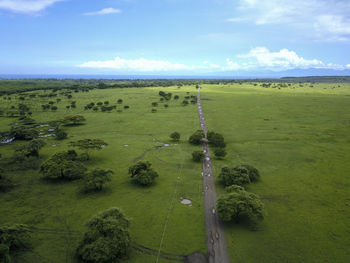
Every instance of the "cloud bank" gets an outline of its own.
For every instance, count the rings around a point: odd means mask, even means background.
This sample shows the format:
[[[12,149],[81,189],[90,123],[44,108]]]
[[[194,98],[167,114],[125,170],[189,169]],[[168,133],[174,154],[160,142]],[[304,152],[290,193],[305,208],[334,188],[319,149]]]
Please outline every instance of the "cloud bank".
[[[162,60],[151,60],[143,58],[135,59],[124,59],[117,56],[114,60],[96,61],[90,61],[82,63],[78,67],[83,68],[106,69],[114,70],[122,72],[186,72],[202,72],[235,71],[243,70],[244,71],[261,71],[265,70],[280,71],[295,69],[309,69],[313,68],[318,69],[327,69],[342,70],[350,68],[350,64],[346,65],[342,65],[330,63],[325,63],[317,59],[306,59],[300,56],[296,52],[286,49],[282,49],[278,51],[271,51],[265,47],[256,47],[251,49],[248,53],[238,55],[233,59],[227,58],[226,61],[219,65],[206,61],[199,65],[188,65],[180,63],[174,63]]]
[[[16,13],[29,13],[27,14],[36,13],[42,11],[57,2],[60,2],[64,0],[0,0],[0,9],[10,11]]]

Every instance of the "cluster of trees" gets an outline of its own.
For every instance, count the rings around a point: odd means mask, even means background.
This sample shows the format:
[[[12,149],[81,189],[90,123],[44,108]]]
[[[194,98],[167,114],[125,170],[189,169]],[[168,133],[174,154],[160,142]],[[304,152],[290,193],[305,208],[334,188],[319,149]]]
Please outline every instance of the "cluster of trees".
[[[172,93],[167,93],[163,91],[159,91],[159,96],[160,96],[166,100],[169,101],[167,100],[171,100],[172,96]]]
[[[148,162],[143,162],[141,161],[135,164],[130,167],[129,168],[129,172],[130,176],[136,183],[144,186],[148,186],[154,183],[155,179],[159,176],[157,172],[156,172],[151,168],[152,164]]]
[[[93,217],[87,224],[88,229],[86,232],[76,251],[78,257],[82,262],[91,263],[106,263],[117,262],[128,257],[130,250],[130,236],[128,228],[130,224],[128,219],[124,215],[118,208],[111,208]]]
[[[264,219],[264,206],[260,199],[257,195],[246,191],[243,186],[252,182],[256,182],[260,177],[259,171],[251,165],[240,165],[233,168],[223,167],[219,176],[220,179],[226,187],[227,194],[222,195],[217,201],[217,212],[220,219],[227,222],[232,221],[239,223],[242,222],[254,225],[260,220]]]
[[[11,258],[11,254],[17,253],[19,250],[26,249],[30,247],[30,230],[27,225],[19,224],[8,226],[0,226],[0,262],[7,263],[12,262]]]
[[[238,185],[243,186],[243,185],[258,181],[260,177],[259,171],[254,167],[250,165],[239,165],[237,166],[232,168],[228,167],[224,167],[221,169],[221,173],[219,174],[219,178],[223,183],[225,186]]]
[[[68,150],[68,151],[56,153],[47,160],[43,162],[40,168],[40,172],[45,179],[56,180],[64,180],[71,181],[80,179],[82,183],[81,188],[82,192],[101,191],[104,185],[111,180],[111,175],[114,171],[97,168],[90,171],[84,166],[82,162],[86,160],[86,153],[79,156],[74,150]],[[88,150],[90,150],[90,144],[87,144]],[[103,142],[102,141],[103,145],[108,145]],[[78,144],[82,146],[82,143]],[[94,147],[93,149],[99,149]]]

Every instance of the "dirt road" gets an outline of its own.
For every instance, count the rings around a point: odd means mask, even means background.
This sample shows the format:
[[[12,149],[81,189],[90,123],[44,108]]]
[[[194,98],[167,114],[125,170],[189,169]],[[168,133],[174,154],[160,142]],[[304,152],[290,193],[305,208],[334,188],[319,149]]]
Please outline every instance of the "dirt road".
[[[205,213],[206,227],[206,234],[207,248],[209,260],[209,263],[230,263],[227,245],[223,230],[215,209],[217,197],[215,187],[212,169],[211,159],[208,144],[205,140],[202,145],[205,156],[203,163],[202,174],[203,180],[204,202]],[[200,100],[200,88],[198,88],[198,107],[200,118],[200,124],[206,139],[207,135],[207,131],[204,116],[201,105]]]

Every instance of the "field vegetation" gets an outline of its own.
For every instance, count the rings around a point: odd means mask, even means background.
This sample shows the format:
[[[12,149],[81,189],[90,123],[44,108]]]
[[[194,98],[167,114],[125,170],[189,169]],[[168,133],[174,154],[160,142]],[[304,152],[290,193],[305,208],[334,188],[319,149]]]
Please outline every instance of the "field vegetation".
[[[181,259],[194,252],[206,253],[201,168],[202,153],[200,145],[204,135],[200,129],[196,99],[196,84],[201,86],[201,103],[209,132],[208,140],[214,154],[213,168],[219,200],[217,209],[224,226],[232,262],[349,262],[350,188],[350,88],[346,78],[290,79],[278,80],[153,80],[149,81],[81,80],[0,80],[0,257],[17,262],[76,262],[80,259],[87,262],[117,260],[133,263],[155,262],[159,254],[159,262],[169,262],[166,257]],[[191,199],[191,205],[181,204],[182,199]],[[254,228],[249,224],[236,224],[247,221],[254,221]],[[117,238],[109,233],[121,233]],[[8,238],[11,230],[15,238]],[[240,206],[242,199],[247,206]]]

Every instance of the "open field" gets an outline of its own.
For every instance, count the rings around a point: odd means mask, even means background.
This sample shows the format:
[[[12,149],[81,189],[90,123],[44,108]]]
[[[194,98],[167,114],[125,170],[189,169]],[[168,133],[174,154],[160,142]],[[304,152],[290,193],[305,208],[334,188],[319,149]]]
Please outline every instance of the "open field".
[[[11,191],[0,194],[0,224],[13,223],[24,223],[42,230],[33,232],[33,252],[21,253],[18,262],[38,262],[39,257],[44,262],[73,262],[75,249],[82,235],[78,231],[85,232],[85,222],[98,212],[114,206],[120,207],[131,220],[131,236],[133,241],[144,246],[158,250],[168,212],[172,202],[176,185],[177,190],[167,226],[161,251],[184,255],[197,251],[205,253],[205,233],[202,203],[201,166],[191,161],[191,153],[195,147],[184,141],[198,125],[196,105],[181,106],[182,100],[170,100],[167,110],[160,102],[157,113],[151,113],[151,102],[158,101],[160,88],[137,89],[120,89],[94,90],[87,93],[74,93],[71,100],[61,96],[62,101],[57,104],[58,112],[42,111],[40,105],[48,101],[47,98],[36,98],[22,102],[28,104],[33,112],[32,116],[39,124],[61,118],[65,115],[81,113],[87,120],[85,125],[66,128],[69,136],[66,140],[60,141],[49,138],[46,146],[41,150],[42,158],[46,159],[56,152],[67,150],[69,141],[85,138],[100,138],[110,144],[102,150],[91,152],[91,160],[86,163],[89,169],[96,167],[107,168],[114,170],[112,181],[103,192],[85,195],[78,192],[79,182],[51,183],[41,180],[38,172],[31,170],[9,172],[17,186]],[[137,160],[149,160],[160,176],[154,185],[147,188],[139,187],[129,181],[128,168]],[[130,109],[109,113],[84,111],[83,107],[91,101],[106,101],[115,104],[119,98],[123,99],[123,105],[129,105]],[[132,252],[129,262],[155,262],[155,257]],[[1,145],[0,150],[3,158],[11,157],[15,148],[22,142],[15,142],[8,145]],[[183,98],[187,92],[196,93],[195,87],[172,88],[168,89]],[[169,134],[175,130],[180,132],[183,137],[177,146],[170,141]],[[9,129],[8,124],[15,121],[15,118],[1,117],[0,122],[1,131]],[[11,102],[0,99],[3,108],[20,103],[13,94]],[[180,203],[181,196],[192,200],[192,207]],[[65,106],[75,99],[78,108],[66,110]],[[165,142],[171,145],[157,150],[155,146],[162,146]],[[118,104],[117,109],[124,108]]]
[[[7,166],[7,173],[17,185],[10,192],[0,193],[0,224],[24,223],[33,227],[33,250],[19,253],[15,262],[76,262],[73,254],[85,229],[84,223],[98,212],[114,206],[120,207],[131,221],[130,233],[134,243],[158,250],[167,216],[170,215],[166,228],[161,250],[173,254],[186,255],[196,251],[206,253],[204,213],[202,191],[201,164],[191,161],[191,152],[202,149],[188,144],[188,137],[200,126],[196,104],[183,107],[181,103],[185,95],[196,95],[195,85],[181,87],[107,88],[74,93],[70,99],[63,95],[54,98],[42,97],[19,99],[22,95],[12,93],[11,100],[0,99],[0,107],[4,112],[4,116],[0,117],[0,133],[9,130],[9,124],[17,122],[17,118],[6,116],[5,112],[21,103],[28,105],[36,122],[44,124],[71,114],[81,114],[87,119],[86,124],[74,127],[65,127],[69,137],[61,142],[49,137],[46,146],[40,151],[41,159],[45,160],[55,153],[69,149],[68,142],[86,138],[100,138],[109,145],[100,151],[91,151],[91,160],[84,163],[89,169],[97,167],[114,170],[112,180],[103,192],[88,194],[79,193],[79,181],[50,183],[41,179],[38,170],[16,170]],[[268,214],[256,232],[247,227],[231,224],[224,224],[232,262],[260,262],[264,263],[281,262],[348,262],[350,258],[350,176],[350,84],[340,83],[274,84],[267,88],[261,87],[261,82],[220,84],[201,84],[201,102],[208,130],[213,130],[224,135],[228,154],[224,160],[213,159],[213,171],[216,178],[224,165],[250,164],[259,169],[262,181],[248,186],[247,190],[261,196]],[[152,186],[145,188],[131,183],[127,168],[139,160],[150,161],[160,176]],[[118,108],[110,113],[83,109],[89,102],[107,101]],[[24,142],[16,141],[0,147],[3,161],[12,156],[15,149]],[[133,251],[129,260],[123,262],[156,262],[156,257]],[[160,103],[158,94],[161,90],[181,96],[179,100]],[[58,111],[42,110],[41,105],[54,100]],[[181,141],[177,144],[170,141],[169,136],[173,131],[181,132]],[[34,88],[29,94],[51,94],[50,90],[38,90]],[[192,200],[192,207],[180,203],[180,196]],[[221,183],[216,179],[217,195],[225,193]],[[151,102],[159,101],[156,113],[151,113]],[[76,101],[77,108],[65,109],[72,101]],[[123,104],[117,104],[117,99],[123,99]],[[156,148],[165,144],[171,144],[166,147]],[[170,262],[160,258],[159,262]],[[6,90],[11,88],[7,83]]]
[[[257,232],[235,225],[226,225],[226,233],[232,262],[350,262],[350,195],[350,85],[315,84],[311,89],[308,84],[301,87],[297,85],[280,89],[265,89],[246,84],[226,86],[221,85],[211,86],[202,85],[201,94],[203,110],[206,117],[208,129],[212,129],[223,134],[226,140],[228,154],[223,161],[214,161],[214,174],[218,175],[224,165],[250,164],[258,168],[262,177],[261,182],[247,186],[248,190],[261,196],[266,205],[267,215]],[[217,181],[217,190],[223,192],[223,186]]]

